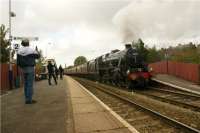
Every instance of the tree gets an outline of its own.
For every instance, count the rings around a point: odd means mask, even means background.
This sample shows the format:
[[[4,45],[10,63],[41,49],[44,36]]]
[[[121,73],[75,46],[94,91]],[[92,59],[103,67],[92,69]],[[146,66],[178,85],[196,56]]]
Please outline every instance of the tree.
[[[133,44],[136,48],[137,49],[140,56],[144,61],[147,61],[148,51],[144,44],[145,43],[141,40],[143,39],[138,39],[137,43]]]
[[[39,50],[40,57],[37,61],[36,63],[37,67],[41,68],[44,64],[45,59],[43,55],[42,50]]]
[[[144,46],[144,44],[142,40],[140,38],[137,42],[132,44],[138,51],[138,52],[144,61],[148,63],[157,62],[157,61],[166,60],[166,53],[168,56],[168,60],[173,61],[183,62],[187,63],[191,63],[200,64],[200,44],[194,44],[191,42],[190,42],[187,44],[181,44],[179,43],[176,47],[170,46],[167,48],[162,48],[158,50],[157,50],[155,46],[153,48],[149,48],[146,46]]]
[[[153,48],[149,48],[148,50],[147,61],[149,63],[156,62],[161,60],[161,57],[159,51],[157,51],[155,45]]]
[[[74,61],[74,66],[80,65],[86,63],[87,61],[86,57],[82,56],[77,57]]]
[[[6,35],[8,31],[9,30],[4,27],[6,26],[2,24],[0,27],[0,45],[1,47],[0,60],[1,63],[5,63],[9,61],[9,41],[5,39]]]
[[[42,50],[39,50],[40,58],[36,60],[36,72],[39,73],[43,73],[44,71],[44,67],[43,66],[45,63],[45,59],[42,53]]]
[[[191,42],[188,44],[182,45],[178,45],[178,46],[173,48],[173,53],[170,58],[171,60],[183,62],[188,63],[195,63],[199,64],[200,62],[200,54],[198,52],[198,47],[192,43]]]
[[[69,69],[74,67],[70,65],[71,66],[69,66],[65,69]]]

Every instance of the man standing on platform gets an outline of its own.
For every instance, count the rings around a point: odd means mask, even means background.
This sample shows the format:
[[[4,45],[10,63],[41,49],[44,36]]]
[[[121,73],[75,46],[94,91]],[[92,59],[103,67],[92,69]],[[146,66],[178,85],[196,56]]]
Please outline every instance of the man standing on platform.
[[[34,73],[35,59],[37,59],[41,56],[40,55],[38,51],[36,46],[36,50],[32,49],[29,45],[29,40],[25,39],[27,40],[22,40],[21,44],[23,47],[18,50],[17,57],[17,65],[21,67],[23,72],[24,78],[24,90],[25,100],[25,104],[31,104],[36,103],[36,101],[32,99],[33,93],[33,84],[35,75]]]
[[[59,67],[60,79],[63,79],[63,73],[64,71],[61,65]]]
[[[51,80],[52,76],[53,76],[55,83],[57,86],[57,82],[55,74],[55,66],[50,62],[52,61],[48,61],[47,70],[48,68],[48,76],[49,74],[48,82],[50,86],[51,84]]]
[[[58,80],[58,77],[59,71],[56,64],[54,64],[55,70],[56,79]]]

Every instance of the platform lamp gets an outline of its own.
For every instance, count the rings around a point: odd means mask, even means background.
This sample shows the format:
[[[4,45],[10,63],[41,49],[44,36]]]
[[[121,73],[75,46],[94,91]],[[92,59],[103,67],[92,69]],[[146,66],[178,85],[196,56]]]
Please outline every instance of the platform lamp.
[[[12,49],[11,44],[12,40],[11,29],[11,17],[15,17],[17,15],[15,13],[11,11],[11,0],[9,0],[9,44],[10,48],[8,49],[10,49],[9,54],[9,86],[11,90],[13,87],[13,77],[12,62]]]
[[[168,69],[168,64],[169,56],[168,49],[166,49],[165,53],[166,65],[166,66],[167,75],[169,70]]]

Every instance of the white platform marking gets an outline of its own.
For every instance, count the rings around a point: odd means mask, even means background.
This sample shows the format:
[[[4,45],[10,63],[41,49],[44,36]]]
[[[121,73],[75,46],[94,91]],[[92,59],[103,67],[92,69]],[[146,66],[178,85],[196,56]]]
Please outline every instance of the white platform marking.
[[[200,95],[200,92],[189,89],[182,87],[169,83],[162,81],[161,81],[157,79],[153,78],[152,80],[156,81],[163,84],[176,88],[177,88],[181,90],[187,91],[192,93]]]

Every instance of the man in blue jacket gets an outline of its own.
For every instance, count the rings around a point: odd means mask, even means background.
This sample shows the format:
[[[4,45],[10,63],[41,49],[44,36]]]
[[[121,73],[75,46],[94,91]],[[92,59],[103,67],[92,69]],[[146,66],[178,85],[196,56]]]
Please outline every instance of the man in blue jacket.
[[[22,44],[23,48],[22,46],[18,51],[17,56],[17,65],[20,66],[23,72],[24,78],[24,90],[25,100],[25,104],[31,104],[36,103],[36,101],[32,99],[33,93],[33,89],[34,75],[35,59],[37,59],[41,56],[40,55],[37,49],[35,50],[30,47],[29,46],[29,40],[22,40],[21,46]]]

